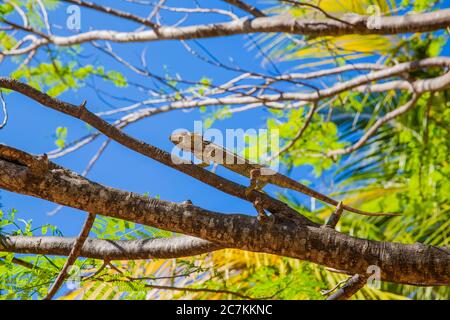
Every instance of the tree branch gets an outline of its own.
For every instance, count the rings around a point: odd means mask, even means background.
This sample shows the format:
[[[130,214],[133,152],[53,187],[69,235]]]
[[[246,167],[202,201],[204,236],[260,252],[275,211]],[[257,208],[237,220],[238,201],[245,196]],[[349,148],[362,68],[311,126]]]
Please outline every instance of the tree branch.
[[[346,282],[346,283],[333,294],[328,297],[327,300],[347,300],[362,288],[363,288],[367,281],[368,275],[357,274],[353,276]]]
[[[250,104],[261,103],[266,104],[284,101],[298,100],[308,102],[313,102],[332,97],[351,89],[358,91],[364,90],[373,91],[382,89],[383,91],[398,89],[399,82],[395,81],[372,85],[367,85],[372,82],[390,78],[408,72],[433,66],[448,68],[444,74],[431,79],[422,79],[409,83],[401,84],[401,89],[408,89],[418,95],[427,92],[442,90],[450,86],[450,57],[437,57],[417,61],[407,62],[359,76],[344,82],[338,83],[329,88],[307,93],[283,93],[271,95],[251,96],[229,96],[217,98],[209,98],[187,101],[177,101],[167,106],[159,108],[147,108],[128,115],[111,125],[86,110],[50,97],[23,83],[7,78],[0,78],[0,86],[22,93],[46,106],[85,121],[104,134],[129,148],[192,176],[227,193],[246,199],[243,189],[226,188],[228,192],[220,184],[214,183],[219,177],[205,170],[191,166],[187,170],[185,166],[174,166],[168,154],[161,150],[124,134],[120,129],[131,123],[154,114],[171,110],[191,108],[199,106],[237,104]],[[413,105],[408,104],[393,111],[391,115],[382,120],[368,132],[368,136],[364,136],[357,148],[361,147],[367,140],[381,125],[395,117],[404,113]],[[341,72],[351,70],[343,67],[326,72],[322,72],[303,75],[304,78],[321,76],[333,72]],[[95,139],[99,134],[96,133],[80,141],[77,146],[70,148],[73,150]],[[348,153],[348,151],[337,150],[329,152],[329,156]],[[360,68],[373,68],[375,66],[361,65]],[[297,77],[302,75],[291,75]]]
[[[412,98],[408,102],[394,110],[386,114],[381,118],[378,119],[364,134],[358,141],[349,147],[341,149],[332,150],[327,153],[327,156],[332,157],[336,157],[334,156],[348,154],[362,147],[367,141],[382,125],[399,116],[405,113],[413,107],[419,98],[420,96],[414,94]]]
[[[112,260],[166,259],[178,258],[197,255],[221,249],[224,247],[198,238],[187,236],[178,236],[171,238],[160,238],[136,240],[107,240],[91,238],[87,238],[79,254],[80,257],[111,261]],[[69,256],[78,238],[42,236],[44,237],[20,236],[0,236],[0,251],[9,252],[13,252],[21,254],[31,254],[50,255]]]
[[[237,214],[224,214],[207,210],[188,204],[179,204],[155,199],[97,184],[68,170],[49,162],[47,172],[42,171],[38,174],[26,166],[4,158],[0,163],[0,188],[13,192],[41,198],[52,202],[90,212],[121,219],[201,238],[224,247],[275,254],[309,261],[354,274],[365,274],[369,267],[375,265],[381,268],[381,280],[418,285],[450,285],[450,274],[447,269],[450,264],[450,249],[446,247],[439,248],[420,244],[413,245],[365,240],[344,235],[331,228],[323,228],[316,226],[298,225],[281,222],[272,224],[260,223],[253,217]]]
[[[310,108],[310,109],[306,116],[303,124],[298,131],[294,137],[281,149],[276,153],[269,158],[269,162],[274,159],[286,152],[289,151],[302,136],[305,131],[308,127],[317,108],[317,103],[314,103]]]
[[[28,85],[15,80],[2,78],[0,76],[0,87],[8,88],[21,93],[50,108],[81,120],[95,128],[110,138],[132,150],[186,174],[203,182],[219,190],[247,201],[253,202],[256,198],[260,198],[263,206],[273,214],[281,218],[304,224],[315,225],[311,221],[286,205],[282,202],[256,190],[246,195],[246,187],[238,184],[219,176],[200,167],[192,164],[187,164],[174,156],[156,147],[134,138],[128,135],[114,126],[108,123],[87,110],[84,104],[77,106],[59,100],[51,97]]]
[[[114,42],[144,42],[166,40],[186,40],[245,34],[278,32],[311,36],[334,36],[352,34],[379,34],[383,35],[419,32],[429,32],[444,29],[450,26],[450,9],[442,9],[437,11],[399,16],[384,16],[379,18],[379,28],[372,28],[368,26],[369,16],[361,16],[354,14],[345,19],[347,23],[343,23],[332,19],[313,20],[293,17],[289,15],[283,15],[250,19],[246,18],[231,22],[188,26],[184,27],[160,27],[156,30],[150,30],[131,32],[118,32],[110,30],[95,30],[71,36],[52,36],[48,38],[35,39],[31,44],[24,48],[11,50],[2,52],[3,55],[20,55],[35,50],[40,47],[51,43],[57,46],[70,46],[98,40],[106,40]]]
[[[89,213],[87,218],[78,237],[75,242],[64,265],[53,284],[50,288],[47,294],[44,298],[44,300],[51,300],[60,288],[67,276],[67,273],[71,265],[73,265],[80,254],[82,248],[88,236],[94,222],[96,215],[92,213]]]
[[[222,0],[246,12],[251,14],[256,17],[265,17],[266,15],[261,11],[257,8],[242,1],[238,0]]]
[[[78,0],[62,0],[62,1],[74,4],[88,8],[93,9],[97,11],[105,13],[121,18],[136,22],[149,27],[156,31],[159,26],[147,19],[125,12],[101,5],[94,3],[86,1]]]

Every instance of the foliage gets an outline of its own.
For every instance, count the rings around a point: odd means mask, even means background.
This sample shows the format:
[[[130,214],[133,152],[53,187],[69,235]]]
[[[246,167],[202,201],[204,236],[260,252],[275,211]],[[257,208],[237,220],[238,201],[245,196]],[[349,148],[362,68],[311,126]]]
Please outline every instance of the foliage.
[[[438,93],[423,95],[412,110],[386,125],[373,136],[365,147],[350,155],[332,159],[326,156],[327,151],[344,147],[354,142],[381,116],[406,102],[410,96],[393,92],[383,94],[346,92],[331,100],[324,101],[301,138],[280,159],[287,172],[294,169],[313,170],[313,175],[301,178],[303,183],[322,187],[321,179],[331,176],[322,189],[338,198],[345,195],[345,203],[369,211],[403,212],[403,216],[394,218],[364,217],[349,213],[345,213],[336,229],[353,236],[375,240],[408,243],[419,242],[435,246],[449,246],[450,236],[450,158],[449,124],[450,120],[449,90]],[[180,259],[112,262],[96,274],[104,262],[79,258],[76,264],[81,270],[80,286],[64,295],[63,299],[236,299],[234,292],[255,298],[292,299],[324,299],[319,290],[331,288],[347,277],[313,264],[276,256],[227,249],[199,256]],[[266,60],[291,63],[294,69],[317,69],[330,64],[338,66],[356,61],[381,61],[387,65],[439,55],[447,42],[447,34],[440,33],[412,34],[403,36],[353,35],[330,37],[304,37],[269,34],[256,37]],[[97,77],[112,83],[116,87],[126,87],[130,83],[120,71],[110,70],[99,64],[80,63],[82,48],[75,46],[64,49],[53,48],[29,64],[24,64],[25,59],[17,59],[12,77],[22,80],[52,96],[58,96],[69,90],[74,91],[86,85],[88,80]],[[0,298],[5,299],[25,299],[42,298],[67,258],[0,253]],[[428,0],[412,1],[355,0],[341,1],[309,1],[338,18],[347,13],[366,14],[371,6],[378,5],[382,14],[389,15],[399,12],[432,10],[439,5],[437,1]],[[97,217],[92,232],[96,237],[106,239],[133,239],[177,236],[172,233],[117,219]],[[381,289],[366,287],[355,295],[355,299],[450,299],[450,288],[420,288],[404,285],[383,283]],[[266,128],[279,130],[281,141],[285,144],[292,140],[305,122],[308,111],[311,105],[298,108],[289,108],[285,111],[271,110],[265,122]],[[43,234],[62,235],[56,227],[49,225],[34,227],[31,221],[16,218],[16,210],[0,212],[0,236],[5,234],[24,235]],[[293,194],[279,194],[281,199],[312,220],[323,224],[332,209],[323,205],[313,210]],[[44,31],[45,25],[33,0],[11,0],[23,9],[35,29]],[[200,108],[205,120],[205,127],[232,116],[229,105],[215,108]],[[184,91],[201,98],[213,86],[210,78],[203,76],[197,84],[190,86]],[[14,35],[0,30],[0,49],[11,49],[18,43]],[[288,13],[298,17],[322,16],[320,12],[311,8],[291,8]],[[55,132],[55,144],[61,149],[67,144],[68,128],[58,127]],[[428,69],[415,72],[412,76],[422,79],[438,75],[439,70]],[[216,292],[157,289],[153,285],[216,290]],[[0,19],[9,18],[14,8],[10,3],[0,4]],[[179,88],[183,78],[165,76],[168,86]],[[249,137],[248,153],[263,158]],[[58,1],[44,0],[45,7],[50,10],[57,8]],[[272,12],[284,12],[288,7],[278,2]],[[172,100],[182,100],[182,94],[177,90]],[[13,259],[20,259],[33,267],[26,267]],[[341,80],[330,76],[329,83]]]
[[[335,177],[330,181],[336,198],[345,193],[347,203],[368,211],[403,212],[402,216],[393,218],[370,218],[345,214],[338,226],[339,231],[363,238],[406,243],[420,242],[436,246],[448,246],[450,234],[449,223],[450,213],[448,204],[450,185],[448,113],[448,90],[431,95],[427,94],[422,96],[415,107],[403,116],[386,125],[373,136],[364,148],[353,154],[341,158],[339,162],[324,166],[321,157],[310,159],[308,153],[315,135],[319,135],[319,141],[323,141],[322,130],[310,126],[304,135],[281,160],[289,167],[307,164],[313,166],[315,172],[323,175],[323,169]],[[363,131],[370,127],[377,118],[408,101],[410,96],[392,93],[385,94],[355,93],[343,93],[320,116],[319,126],[329,127],[328,120],[338,129],[328,129],[323,132],[329,133],[333,142],[348,144],[357,140]],[[387,63],[409,61],[439,55],[447,41],[447,35],[428,35],[412,34],[406,39],[395,41],[395,45],[385,52],[372,52],[373,56],[381,53]],[[420,288],[403,285],[383,284],[381,289],[415,299],[448,299],[450,295],[449,287]],[[286,141],[292,140],[300,127],[291,124],[304,122],[305,112],[300,110],[298,114],[289,114],[286,122],[279,122],[272,117],[267,120],[268,127],[276,123]],[[302,202],[291,196],[281,195],[283,199],[314,220],[323,222],[332,210],[324,206],[316,212],[310,212]],[[419,11],[433,7],[436,1],[414,2],[413,10]],[[416,71],[413,76],[417,78],[429,78],[437,75],[438,70]],[[322,52],[324,56],[343,57],[348,53],[342,47],[337,51],[332,49]],[[280,52],[273,51],[274,55],[283,53],[286,59],[298,58],[295,54],[287,55],[293,50],[288,46],[280,46]],[[337,147],[320,146],[316,148],[325,152]],[[338,37],[334,37],[330,46],[327,39],[325,47],[333,47]],[[303,53],[303,47],[298,51],[301,58],[308,58]],[[298,67],[308,67],[312,64],[310,60]],[[329,273],[327,283],[335,276]],[[338,66],[342,62],[336,58],[335,62]],[[352,40],[359,41],[356,35]],[[355,58],[346,56],[345,60]],[[408,4],[405,0],[402,5]]]
[[[37,298],[42,298],[46,293],[48,287],[56,276],[64,262],[65,258],[50,258],[44,255],[29,256],[16,254],[12,253],[0,252],[0,299],[18,299],[23,300]],[[0,210],[0,237],[7,235],[20,235],[31,236],[37,233],[42,235],[63,236],[56,226],[46,224],[38,227],[34,227],[31,220],[26,220],[16,217],[17,211],[13,209],[7,212]]]

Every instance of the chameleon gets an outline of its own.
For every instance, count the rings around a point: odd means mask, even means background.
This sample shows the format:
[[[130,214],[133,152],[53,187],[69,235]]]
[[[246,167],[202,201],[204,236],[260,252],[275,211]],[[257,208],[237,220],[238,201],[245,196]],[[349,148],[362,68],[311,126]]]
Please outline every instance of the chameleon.
[[[234,172],[250,179],[250,185],[246,191],[247,196],[253,190],[261,190],[266,184],[270,184],[296,191],[307,195],[334,206],[337,207],[340,202],[328,196],[310,188],[305,185],[290,178],[266,166],[251,161],[225,148],[205,139],[199,133],[183,132],[175,133],[170,136],[170,141],[182,150],[193,153],[194,156],[202,162],[200,166],[204,167],[209,166],[211,162],[218,164]],[[398,213],[368,212],[343,204],[341,204],[343,210],[367,216],[396,216],[401,215]]]

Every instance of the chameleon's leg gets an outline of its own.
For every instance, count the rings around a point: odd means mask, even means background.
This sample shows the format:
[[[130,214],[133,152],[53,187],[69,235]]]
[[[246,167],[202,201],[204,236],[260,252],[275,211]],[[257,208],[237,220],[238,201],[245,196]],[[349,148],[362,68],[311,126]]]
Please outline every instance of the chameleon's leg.
[[[262,190],[262,189],[267,183],[261,180],[261,173],[259,167],[258,169],[254,169],[250,171],[250,184],[246,189],[245,193],[247,198],[248,198],[250,193],[254,190]]]
[[[267,184],[259,179],[261,175],[260,170],[261,169],[255,169],[250,172],[250,183],[249,187],[246,188],[246,197],[248,198],[250,194],[253,190],[260,190]],[[258,214],[258,218],[257,216],[258,221],[265,222],[272,221],[273,223],[273,216],[268,216],[265,211],[260,198],[258,196],[253,202],[253,206],[254,206]]]
[[[272,216],[268,216],[265,211],[260,198],[256,198],[254,202],[253,201],[253,206],[254,206],[258,214],[257,219],[261,222],[269,222],[273,223],[274,221],[274,217]]]
[[[202,168],[205,168],[210,166],[210,164],[205,162],[203,162],[196,165],[200,167]]]

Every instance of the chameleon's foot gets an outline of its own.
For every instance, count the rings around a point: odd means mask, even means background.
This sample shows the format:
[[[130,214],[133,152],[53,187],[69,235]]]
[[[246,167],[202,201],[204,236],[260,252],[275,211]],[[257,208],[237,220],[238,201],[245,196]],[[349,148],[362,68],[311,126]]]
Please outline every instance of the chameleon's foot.
[[[251,186],[250,186],[246,188],[245,191],[245,195],[248,200],[250,197],[250,195],[253,191],[254,190],[256,189]]]
[[[257,169],[252,169],[250,172],[250,186],[252,186],[255,188],[257,188],[260,183],[259,182],[261,179],[261,172],[260,168],[255,168]]]
[[[248,200],[250,194],[253,190],[257,190],[261,192],[262,188],[265,186],[266,182],[261,179],[261,170],[262,169],[258,168],[250,171],[250,183],[249,187],[246,188],[245,194]]]
[[[258,172],[259,170],[257,169],[255,169],[250,171],[250,185],[246,188],[245,193],[247,199],[249,199],[249,197],[252,191],[258,189],[258,179],[259,175]]]
[[[206,168],[210,166],[210,163],[204,162],[198,164],[196,165],[202,168]]]
[[[265,213],[263,214],[259,214],[258,212],[257,220],[261,223],[267,223],[271,225],[273,225],[275,223],[275,219],[272,215],[270,216]]]
[[[268,222],[272,222],[273,224],[273,216],[271,216],[269,217],[265,211],[260,198],[257,198],[253,203],[253,205],[255,208],[258,214],[257,219],[260,222],[264,222],[264,223]]]

